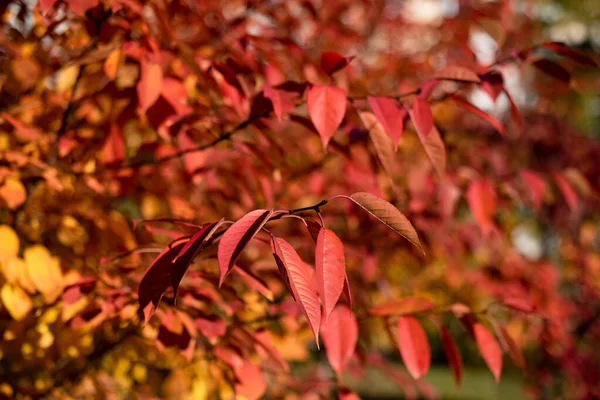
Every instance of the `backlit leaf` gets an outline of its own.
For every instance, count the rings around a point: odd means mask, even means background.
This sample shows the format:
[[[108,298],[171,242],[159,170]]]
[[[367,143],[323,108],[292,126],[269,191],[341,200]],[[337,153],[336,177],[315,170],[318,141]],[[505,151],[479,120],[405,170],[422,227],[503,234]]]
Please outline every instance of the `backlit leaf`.
[[[259,209],[250,212],[233,224],[223,235],[219,243],[217,256],[220,270],[220,275],[219,286],[221,286],[226,276],[232,268],[244,249],[250,241],[261,229],[273,213],[273,210],[267,210]]]
[[[359,115],[364,125],[369,132],[369,137],[373,144],[375,151],[383,169],[391,181],[393,181],[394,171],[394,160],[396,155],[393,150],[394,143],[385,132],[382,124],[375,115],[369,112],[359,112]]]
[[[440,332],[442,346],[457,386],[460,385],[462,378],[462,359],[457,346],[450,333],[446,326],[442,326]]]
[[[162,90],[163,82],[163,76],[162,67],[158,64],[143,60],[140,64],[140,79],[137,85],[138,102],[138,106],[141,112],[145,113],[158,99]]]
[[[350,199],[394,231],[404,237],[416,246],[424,253],[424,250],[420,242],[416,231],[408,219],[394,206],[385,200],[366,192],[358,192],[351,195]]]
[[[338,305],[330,314],[328,321],[323,323],[321,333],[329,362],[339,377],[354,353],[358,337],[358,325],[355,317],[349,308],[344,305]]]
[[[355,57],[345,57],[335,52],[323,52],[321,56],[320,63],[321,68],[327,75],[331,75],[341,69],[345,68]]]
[[[270,100],[272,104],[274,112],[280,122],[282,120],[283,116],[293,110],[299,97],[297,93],[288,91],[281,90],[268,86],[264,86],[263,91],[264,97]]]
[[[34,284],[37,290],[43,295],[44,299],[47,304],[53,303],[62,293],[64,286],[63,276],[59,259],[52,256],[47,248],[41,245],[34,245],[24,250],[23,255],[31,280]]]
[[[426,299],[418,297],[406,297],[408,298],[397,299],[387,302],[372,308],[369,310],[369,314],[373,315],[382,316],[403,315],[419,313],[429,310],[435,307],[433,303]]]
[[[410,117],[420,137],[426,138],[429,134],[433,126],[433,117],[431,108],[428,101],[424,98],[420,96],[416,96],[414,100]]]
[[[480,322],[475,322],[472,326],[473,334],[478,348],[481,354],[497,382],[499,382],[502,369],[502,351],[493,334],[484,326]]]
[[[346,94],[344,90],[333,86],[314,85],[308,90],[307,97],[307,104],[310,117],[321,138],[324,148],[326,148],[335,131],[340,125],[344,117],[346,110]]]
[[[0,225],[0,243],[3,243],[0,247],[0,262],[3,262],[7,260],[17,256],[19,249],[19,238],[15,231],[8,225]]]
[[[398,318],[397,329],[398,346],[404,363],[408,371],[414,379],[418,379],[428,372],[431,360],[431,351],[427,337],[418,319],[412,316],[402,316]]]
[[[27,195],[25,187],[20,180],[13,178],[7,178],[4,182],[0,187],[0,198],[2,198],[6,204],[10,209],[14,209],[18,207],[25,202]]]
[[[5,283],[0,291],[0,298],[2,303],[13,319],[18,321],[21,320],[31,311],[33,304],[28,294],[18,286],[9,283]]]
[[[475,114],[489,123],[497,130],[500,134],[505,135],[505,131],[504,127],[501,122],[494,117],[477,107],[472,104],[465,99],[460,96],[456,95],[452,95],[451,98],[459,105],[469,111]]]
[[[496,209],[496,194],[490,181],[486,179],[481,179],[470,184],[467,190],[467,198],[471,211],[476,222],[484,234],[488,234],[493,230],[495,225],[493,220]]]
[[[307,319],[314,336],[318,348],[319,344],[318,338],[321,319],[321,309],[317,295],[313,289],[313,285],[303,265],[304,263],[290,244],[283,239],[274,237],[272,240],[272,248],[274,256],[279,268],[286,272],[289,280],[289,285],[298,306]]]
[[[316,274],[319,291],[323,305],[323,311],[326,321],[334,308],[342,292],[346,276],[346,269],[344,251],[343,245],[340,239],[336,236],[334,232],[326,228],[322,228],[319,233],[316,244],[315,256]]]
[[[368,96],[367,99],[374,114],[381,123],[392,140],[394,146],[394,150],[397,150],[399,140],[402,135],[404,128],[404,119],[407,114],[406,108],[399,108],[395,99],[381,96]]]
[[[482,82],[479,77],[472,69],[454,65],[456,66],[449,66],[438,72],[434,74],[434,79],[447,80],[453,80],[465,82],[476,83]]]
[[[440,178],[444,177],[446,168],[447,159],[445,146],[437,129],[434,124],[426,138],[417,131],[417,134],[426,154],[433,166],[437,174]]]

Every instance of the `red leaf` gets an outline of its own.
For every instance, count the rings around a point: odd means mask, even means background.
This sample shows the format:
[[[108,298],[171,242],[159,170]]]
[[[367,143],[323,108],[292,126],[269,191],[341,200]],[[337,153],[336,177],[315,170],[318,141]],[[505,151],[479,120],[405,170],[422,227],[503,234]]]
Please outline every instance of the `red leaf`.
[[[473,113],[477,115],[492,125],[500,134],[505,135],[505,130],[503,125],[494,117],[475,106],[469,102],[465,99],[457,95],[451,95],[451,98],[458,104],[462,107]]]
[[[498,96],[504,89],[504,85],[503,76],[500,72],[496,71],[491,71],[481,76],[482,84],[481,82],[480,88],[487,93],[494,102],[495,102]]]
[[[350,199],[372,215],[391,229],[405,238],[417,247],[425,254],[424,250],[420,242],[416,231],[408,219],[394,206],[385,200],[366,192],[358,192],[351,195]]]
[[[334,308],[343,290],[346,274],[346,269],[344,251],[343,245],[340,239],[336,236],[334,232],[326,228],[322,228],[319,233],[317,240],[315,254],[316,273],[319,291],[323,305],[324,316],[326,321]]]
[[[408,297],[406,298],[393,300],[377,306],[369,310],[369,314],[381,316],[404,315],[418,313],[429,310],[435,307],[433,303],[426,299],[418,297]]]
[[[507,90],[503,90],[509,102],[512,116],[520,131],[522,129],[523,123],[519,110],[517,106],[512,97]]]
[[[459,66],[448,66],[434,75],[434,79],[447,80],[452,80],[466,82],[476,83],[480,83],[481,81],[478,75],[473,71],[471,69]]]
[[[171,105],[178,115],[184,115],[189,113],[193,110],[187,103],[187,99],[188,97],[186,89],[183,82],[179,80],[171,78],[166,78],[163,80],[164,84],[162,86],[162,95],[169,104]]]
[[[423,137],[417,129],[417,134],[426,154],[439,177],[442,178],[445,174],[447,159],[445,146],[437,129],[434,124],[427,137]],[[413,118],[410,111],[411,119]]]
[[[259,209],[250,212],[233,224],[223,235],[219,243],[217,256],[220,270],[219,288],[221,286],[226,276],[233,267],[235,263],[244,249],[250,241],[260,230],[273,214],[273,210],[267,210]]]
[[[267,387],[262,373],[259,367],[249,361],[243,360],[241,366],[235,368],[235,373],[237,378],[237,382],[235,385],[235,390],[236,398],[242,398],[250,400],[257,400],[261,398]]]
[[[412,112],[410,115],[412,121],[420,137],[426,138],[429,134],[433,127],[433,117],[432,113],[431,108],[428,101],[424,98],[420,96],[416,96],[414,100],[412,108]]]
[[[393,150],[394,145],[388,134],[385,133],[385,129],[382,124],[373,113],[363,111],[359,111],[359,115],[362,121],[369,133],[369,137],[373,144],[375,151],[383,169],[393,185],[395,157]]]
[[[479,350],[486,363],[493,374],[497,382],[499,382],[502,369],[502,351],[493,334],[484,326],[478,322],[472,324],[473,334]]]
[[[217,339],[223,337],[227,330],[227,325],[223,320],[216,316],[211,316],[204,318],[200,317],[195,319],[195,324],[198,329],[202,335],[206,337],[211,343],[215,343]]]
[[[578,197],[576,192],[573,188],[570,182],[560,173],[553,173],[553,177],[561,193],[565,199],[569,207],[573,212],[577,212],[579,204],[578,203]]]
[[[201,249],[202,245],[210,239],[216,230],[222,223],[223,220],[222,218],[221,221],[208,224],[204,226],[197,232],[196,232],[180,251],[173,261],[174,265],[171,277],[171,283],[174,291],[175,299],[177,295],[179,285],[189,266],[195,256]]]
[[[418,379],[428,372],[431,360],[431,353],[429,344],[425,333],[418,320],[412,316],[402,316],[398,318],[397,326],[398,344],[401,356],[408,371],[414,379]]]
[[[319,347],[318,337],[321,318],[321,311],[319,301],[316,293],[312,288],[312,282],[305,269],[304,263],[290,244],[281,238],[272,237],[272,248],[275,259],[280,269],[286,272],[288,279],[290,288],[298,306],[307,319],[316,341],[317,347]]]
[[[398,107],[396,100],[387,97],[377,96],[368,96],[367,99],[376,117],[381,123],[392,140],[394,144],[394,149],[397,150],[399,140],[402,135],[404,127],[404,118],[406,117],[407,113],[406,109]]]
[[[322,336],[329,362],[336,373],[340,376],[345,367],[350,360],[354,352],[358,337],[358,325],[355,317],[349,308],[343,305],[338,305],[331,313],[327,322],[322,324]]]
[[[519,172],[521,180],[522,180],[525,186],[530,193],[533,203],[534,209],[539,210],[545,197],[546,191],[546,184],[543,178],[537,173],[533,171],[526,169],[521,169]]]
[[[339,88],[331,86],[314,85],[308,90],[307,97],[307,104],[310,117],[322,140],[324,149],[326,148],[335,131],[341,123],[346,111],[346,95],[345,91]]]
[[[506,297],[502,300],[502,304],[515,310],[520,311],[524,313],[533,313],[535,310],[534,306],[530,302],[523,298],[517,297]]]
[[[117,126],[112,123],[104,145],[101,151],[103,164],[109,164],[117,162],[122,162],[125,158],[125,144]]]
[[[345,57],[335,52],[325,52],[321,54],[320,65],[321,69],[328,75],[331,76],[332,74],[345,67],[355,58],[353,57]]]
[[[458,349],[448,329],[442,325],[440,333],[442,344],[442,346],[457,386],[460,385],[462,378],[462,359]]]
[[[293,110],[299,97],[297,93],[281,90],[276,89],[269,86],[264,86],[263,91],[264,97],[270,100],[272,104],[274,112],[280,122],[282,120],[283,116]]]
[[[563,43],[557,42],[552,42],[546,41],[541,44],[545,47],[551,50],[580,64],[594,67],[598,67],[596,63],[593,59],[586,55],[576,50],[569,47]]]
[[[142,278],[138,290],[138,299],[140,310],[144,318],[144,326],[149,320],[154,313],[160,302],[165,292],[171,284],[171,275],[173,266],[172,262],[184,246],[187,240],[177,242],[160,253],[147,269]]]
[[[533,67],[534,66],[551,77],[568,84],[571,78],[571,74],[563,67],[559,64],[553,61],[546,59],[538,59],[532,62]]]
[[[476,222],[485,235],[489,234],[494,228],[494,224],[493,220],[496,208],[496,195],[492,185],[487,179],[483,179],[471,183],[467,191],[467,199]]]
[[[163,84],[163,76],[162,67],[158,64],[143,60],[140,63],[141,72],[140,70],[140,79],[137,85],[138,103],[139,110],[144,113],[157,101],[161,93]]]

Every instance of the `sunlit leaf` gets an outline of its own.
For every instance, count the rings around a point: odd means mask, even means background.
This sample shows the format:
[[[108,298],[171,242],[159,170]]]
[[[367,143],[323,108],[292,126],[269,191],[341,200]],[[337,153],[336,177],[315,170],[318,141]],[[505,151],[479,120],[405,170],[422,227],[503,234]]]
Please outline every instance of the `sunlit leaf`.
[[[346,94],[344,90],[333,86],[314,85],[308,90],[307,97],[307,104],[310,117],[321,138],[324,148],[326,148],[335,131],[340,125],[344,117],[346,110]]]
[[[323,312],[326,321],[334,308],[342,292],[346,276],[346,268],[343,244],[334,232],[326,228],[322,228],[319,233],[316,244],[315,256],[316,274],[319,289],[319,293],[323,304]]]
[[[493,334],[484,326],[480,322],[475,322],[472,326],[473,334],[478,348],[481,354],[497,382],[499,382],[502,369],[502,351]]]
[[[431,361],[431,352],[428,340],[424,330],[418,320],[412,316],[402,316],[398,318],[397,327],[398,345],[402,359],[408,371],[414,379],[418,379],[428,372]]]

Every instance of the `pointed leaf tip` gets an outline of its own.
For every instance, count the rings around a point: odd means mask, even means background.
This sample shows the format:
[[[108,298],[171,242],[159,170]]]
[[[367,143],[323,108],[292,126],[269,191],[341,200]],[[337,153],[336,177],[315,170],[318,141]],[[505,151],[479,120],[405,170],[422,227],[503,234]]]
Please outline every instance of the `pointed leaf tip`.
[[[346,277],[346,271],[344,251],[343,245],[340,239],[336,236],[334,232],[326,228],[322,228],[319,232],[316,244],[315,257],[316,273],[319,291],[323,305],[325,320],[327,321],[330,313],[332,312],[343,290]]]
[[[398,318],[397,327],[398,344],[401,356],[408,371],[414,379],[418,379],[428,372],[431,360],[431,351],[427,337],[418,319],[412,316],[402,316]]]
[[[226,276],[230,271],[241,254],[252,238],[256,235],[269,219],[273,213],[273,210],[267,210],[259,209],[250,212],[233,224],[223,235],[219,243],[217,255],[220,272],[219,288],[221,286]]]
[[[326,148],[335,131],[340,125],[344,117],[346,110],[346,94],[344,90],[333,86],[314,85],[308,90],[307,97],[307,104],[310,117],[321,138],[324,148]]]
[[[367,192],[358,192],[351,195],[349,198],[391,229],[408,240],[418,248],[425,254],[425,252],[419,240],[418,235],[411,223],[395,206],[385,200]]]

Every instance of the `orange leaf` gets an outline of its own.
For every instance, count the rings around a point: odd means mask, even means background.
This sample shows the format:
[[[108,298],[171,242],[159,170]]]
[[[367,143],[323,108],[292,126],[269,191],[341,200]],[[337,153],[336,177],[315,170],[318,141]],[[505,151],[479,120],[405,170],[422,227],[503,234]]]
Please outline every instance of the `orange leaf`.
[[[346,94],[344,90],[333,86],[314,85],[308,90],[307,97],[307,104],[310,117],[321,138],[324,148],[326,148],[335,131],[340,125],[344,117],[346,110]]]
[[[412,316],[402,316],[398,318],[397,326],[398,344],[401,356],[408,371],[414,379],[418,379],[428,372],[431,360],[431,353],[429,343],[426,335],[418,320]]]
[[[329,362],[339,377],[354,353],[358,337],[358,327],[356,319],[349,308],[344,305],[338,305],[332,312],[327,322],[322,324],[322,336]]]
[[[494,224],[493,220],[496,208],[496,195],[491,183],[487,179],[483,179],[471,183],[467,191],[467,199],[475,220],[485,235],[489,234],[494,228]]]
[[[15,178],[7,178],[0,188],[0,197],[5,201],[7,206],[11,209],[15,209],[24,203],[26,199],[27,195],[26,190],[24,186],[21,181]]]
[[[474,338],[481,354],[497,382],[499,382],[502,369],[502,351],[493,334],[484,326],[480,322],[475,322],[472,326]]]
[[[157,101],[161,93],[163,84],[163,76],[162,67],[158,64],[143,60],[140,64],[140,79],[137,85],[138,102],[138,106],[141,112],[144,113]]]
[[[319,291],[323,305],[325,320],[327,321],[329,315],[334,308],[343,290],[346,274],[346,269],[344,251],[343,245],[340,239],[336,236],[334,232],[326,228],[322,228],[319,233],[316,244],[315,256],[316,274]]]

